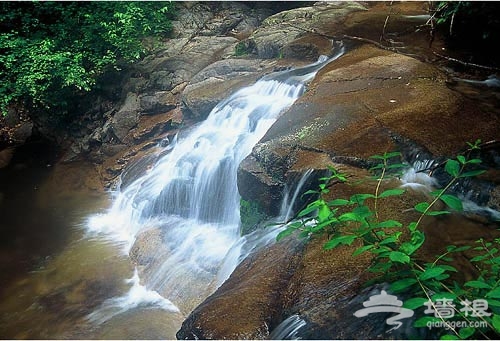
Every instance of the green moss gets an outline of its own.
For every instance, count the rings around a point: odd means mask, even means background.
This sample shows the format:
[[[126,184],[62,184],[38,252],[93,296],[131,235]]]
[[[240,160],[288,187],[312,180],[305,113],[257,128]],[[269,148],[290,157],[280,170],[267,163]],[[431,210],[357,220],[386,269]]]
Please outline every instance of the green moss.
[[[248,44],[244,41],[240,41],[240,42],[236,44],[235,49],[234,55],[237,56],[241,56],[249,54],[249,48]]]
[[[267,214],[263,213],[259,203],[254,201],[247,201],[243,199],[240,199],[240,203],[241,235],[245,235],[251,233],[257,228],[259,224],[267,218]]]

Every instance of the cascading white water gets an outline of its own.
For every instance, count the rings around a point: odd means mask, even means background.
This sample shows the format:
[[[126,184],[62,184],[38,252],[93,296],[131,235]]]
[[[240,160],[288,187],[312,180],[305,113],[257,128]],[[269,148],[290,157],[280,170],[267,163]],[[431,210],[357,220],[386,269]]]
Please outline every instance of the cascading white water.
[[[187,220],[189,225],[200,225],[200,232],[210,234],[213,228],[224,238],[231,240],[238,237],[239,212],[239,195],[236,189],[236,181],[237,167],[276,119],[280,112],[287,108],[302,94],[304,87],[301,83],[286,84],[273,80],[264,80],[239,91],[216,107],[204,122],[176,144],[169,153],[159,160],[149,172],[132,183],[119,194],[111,210],[105,215],[93,217],[89,225],[91,229],[110,233],[118,240],[124,241],[127,252],[130,248],[138,231],[148,226],[166,225],[172,228]],[[184,237],[179,242],[185,241]]]
[[[297,184],[296,183],[295,190],[290,198],[290,191],[286,190],[285,189],[285,193],[280,210],[280,220],[285,222],[292,218],[292,214],[296,212],[293,211],[294,207],[294,203],[296,202],[297,198],[302,192],[303,187],[310,176],[313,172],[313,169],[308,169],[302,176]]]
[[[431,169],[435,162],[434,160],[416,160],[411,167],[408,168],[404,173],[401,179],[402,183],[403,183],[402,187],[408,187],[414,189],[419,189],[427,191],[431,191],[437,184],[437,181],[425,171]]]
[[[240,217],[239,213],[240,197],[237,188],[237,169],[239,165],[275,121],[281,112],[288,108],[304,92],[304,86],[326,62],[327,58],[322,58],[316,63],[304,68],[280,72],[264,78],[251,86],[241,89],[213,109],[207,119],[178,141],[170,149],[148,172],[131,183],[117,195],[113,205],[107,213],[91,217],[88,222],[88,231],[96,233],[102,233],[116,241],[123,243],[125,253],[129,252],[138,233],[148,228],[161,228],[164,243],[168,245],[170,253],[154,276],[146,283],[147,287],[162,293],[165,297],[177,304],[192,293],[193,282],[199,288],[214,290],[229,276],[239,262],[241,248],[235,246],[241,243],[239,232]],[[228,253],[234,259],[228,261]]]

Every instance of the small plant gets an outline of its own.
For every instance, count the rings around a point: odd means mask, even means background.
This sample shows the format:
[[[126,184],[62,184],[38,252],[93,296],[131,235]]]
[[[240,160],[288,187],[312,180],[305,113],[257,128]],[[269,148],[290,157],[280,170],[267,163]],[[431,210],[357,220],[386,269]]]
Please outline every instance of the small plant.
[[[234,54],[236,56],[243,56],[249,54],[248,47],[245,41],[241,41],[236,44]]]
[[[444,188],[430,192],[433,200],[418,203],[412,208],[419,214],[417,219],[405,225],[398,220],[382,219],[379,212],[385,198],[404,195],[405,190],[401,188],[382,190],[383,184],[388,179],[398,176],[406,165],[399,161],[401,155],[398,151],[370,157],[378,163],[371,170],[376,183],[374,193],[357,193],[348,198],[326,199],[333,184],[347,182],[347,176],[330,167],[331,175],[320,179],[319,190],[309,190],[304,194],[317,194],[318,198],[297,214],[296,220],[288,225],[278,236],[278,240],[297,231],[300,237],[309,237],[319,234],[327,234],[329,239],[324,245],[326,251],[344,245],[359,245],[353,252],[354,256],[369,252],[374,257],[368,271],[382,274],[379,279],[393,279],[390,289],[393,293],[404,292],[411,298],[405,301],[404,308],[415,309],[428,304],[428,312],[433,311],[435,316],[424,316],[415,321],[414,327],[426,327],[430,323],[439,321],[445,324],[450,333],[441,337],[463,339],[475,337],[494,338],[500,334],[500,280],[498,276],[500,268],[499,239],[492,241],[479,240],[476,247],[448,245],[445,253],[436,257],[433,262],[423,264],[417,255],[425,240],[425,235],[421,227],[422,222],[426,217],[445,215],[455,211],[463,211],[462,201],[456,196],[450,193],[450,189],[461,179],[473,177],[482,174],[484,170],[478,169],[481,159],[469,157],[473,151],[478,151],[481,140],[469,144],[468,153],[446,161],[444,168],[450,179]],[[452,254],[466,250],[476,251],[477,255],[471,260],[480,271],[477,279],[461,283],[451,280],[451,274],[458,271],[452,264]],[[466,327],[454,327],[449,316],[441,316],[439,303],[443,300],[458,300],[465,308],[454,307],[452,316],[471,322],[479,321],[483,324],[470,324]],[[438,203],[444,204],[447,209],[436,209]],[[482,327],[470,327],[476,325]]]

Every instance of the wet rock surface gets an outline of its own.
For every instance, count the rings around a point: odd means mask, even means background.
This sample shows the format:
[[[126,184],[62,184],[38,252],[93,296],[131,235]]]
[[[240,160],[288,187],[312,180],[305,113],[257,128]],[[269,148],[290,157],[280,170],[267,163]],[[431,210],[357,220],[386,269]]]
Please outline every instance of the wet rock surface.
[[[316,60],[320,54],[330,55],[339,46],[337,40],[345,34],[379,41],[389,9],[386,4],[373,5],[350,2],[320,3],[271,15],[276,9],[241,3],[186,3],[179,4],[179,20],[174,23],[174,35],[165,45],[121,76],[120,89],[112,101],[104,99],[84,117],[62,159],[68,163],[85,155],[97,165],[75,173],[74,186],[102,190],[101,185],[88,180],[88,174],[101,179],[107,187],[114,187],[120,174],[123,187],[148,168],[180,129],[202,120],[221,99],[271,71]],[[401,36],[385,35],[390,51],[372,43],[346,42],[347,53],[321,70],[303,97],[284,113],[240,166],[238,174],[239,191],[244,200],[257,203],[266,212],[261,216],[276,216],[285,186],[294,182],[310,167],[321,174],[330,163],[359,180],[368,175],[369,156],[399,149],[409,161],[424,156],[444,160],[462,150],[466,141],[497,139],[500,125],[496,107],[477,105],[475,87],[467,96],[452,86],[457,84],[443,70],[424,62],[434,60],[429,49],[403,46],[410,41],[428,45],[428,36],[424,32]],[[177,336],[182,339],[262,339],[270,337],[277,326],[291,316],[298,316],[307,324],[296,336],[313,339],[407,338],[410,331],[387,336],[383,316],[368,321],[352,317],[364,300],[380,288],[366,289],[362,286],[370,277],[366,270],[370,261],[367,257],[352,258],[353,246],[324,252],[322,246],[326,239],[317,238],[306,244],[293,236],[252,255],[240,264],[228,280],[188,316]],[[447,243],[461,245],[481,237],[493,238],[495,226],[480,217],[452,217],[427,221],[425,228],[430,240],[421,257],[432,257]],[[146,281],[169,253],[160,229],[152,228],[139,235],[130,255]],[[413,30],[415,23],[404,19],[404,15],[426,13],[421,3],[397,3],[386,32]],[[403,198],[393,199],[380,213],[407,223],[413,217],[406,211],[422,198],[422,193],[411,193]],[[483,179],[491,185],[484,200],[491,208],[498,209],[500,182],[497,169],[490,169]],[[25,141],[34,128],[42,132],[44,123],[12,122],[16,129],[12,136]],[[351,187],[336,186],[334,195],[340,197],[373,190],[370,185]],[[462,278],[472,278],[474,271],[467,259],[469,255],[462,255]],[[499,156],[494,147],[488,155],[492,165]],[[57,306],[57,291],[44,304]],[[0,155],[1,162],[8,163],[10,151]],[[441,47],[443,43],[436,40],[435,47]],[[59,173],[72,168],[62,166]],[[312,181],[306,188],[316,188]],[[398,53],[409,51],[413,56]]]
[[[494,110],[486,110],[450,87],[449,76],[441,70],[422,61],[429,57],[424,54],[420,60],[371,45],[351,45],[345,55],[323,68],[310,85],[305,95],[283,114],[240,166],[238,177],[239,190],[244,200],[258,203],[266,215],[277,215],[276,202],[280,202],[287,181],[295,174],[304,172],[310,168],[322,171],[328,163],[352,176],[353,183],[368,176],[369,156],[400,149],[408,162],[424,157],[445,159],[462,151],[466,142],[480,138],[484,141],[495,140],[500,124]],[[306,325],[292,336],[313,339],[335,339],[428,337],[412,327],[388,335],[384,316],[377,316],[368,320],[352,317],[354,313],[371,294],[380,293],[381,288],[364,288],[364,283],[372,277],[366,271],[371,259],[351,256],[355,246],[326,251],[321,248],[326,239],[314,239],[285,258],[275,256],[289,253],[291,240],[279,243],[247,259],[219,289],[192,312],[176,336],[183,339],[202,338],[269,338],[278,324],[291,316],[299,317]],[[472,215],[468,217],[454,215],[441,219],[428,219],[423,227],[429,239],[419,257],[430,260],[448,244],[463,245],[472,243],[480,237],[497,238],[496,225]],[[363,32],[356,23],[365,23],[382,16],[379,7],[372,18],[359,6],[342,20],[317,26],[318,31],[339,35],[343,32],[350,34]],[[426,197],[420,192],[409,191],[404,197],[391,200],[379,210],[381,215],[407,223],[416,218],[408,209]],[[292,27],[290,40],[270,39],[273,43],[267,44],[259,35],[260,29],[249,37],[260,58],[271,57],[302,34],[305,45],[311,34]],[[266,19],[262,29],[270,31],[274,19],[276,33],[288,16],[298,27],[314,10],[301,9]],[[357,185],[349,187],[333,186],[333,198],[345,198],[352,194],[373,192],[373,184]],[[468,261],[471,255],[458,255],[461,279],[472,279],[476,272]],[[491,174],[488,196],[495,201],[498,179]],[[412,10],[403,4],[402,13],[407,14]],[[270,293],[279,293],[280,299],[269,297]],[[404,24],[396,19],[397,26]]]
[[[245,59],[226,59],[224,60],[215,62],[199,72],[196,76],[192,78],[184,90],[182,95],[183,109],[191,116],[197,119],[206,118],[215,105],[242,87],[252,84],[261,76],[263,72],[272,70],[273,62],[256,59],[249,60]]]

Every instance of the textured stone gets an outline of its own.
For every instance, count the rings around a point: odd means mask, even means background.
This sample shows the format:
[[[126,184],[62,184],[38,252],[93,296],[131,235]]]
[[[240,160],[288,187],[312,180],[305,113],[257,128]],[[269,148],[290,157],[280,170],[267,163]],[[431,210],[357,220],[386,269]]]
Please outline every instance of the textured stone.
[[[185,110],[198,119],[206,117],[217,103],[226,98],[233,92],[256,81],[258,77],[262,75],[265,70],[269,70],[272,64],[255,59],[251,60],[241,59],[227,59],[213,63],[202,70],[192,78],[182,94],[182,99]]]

